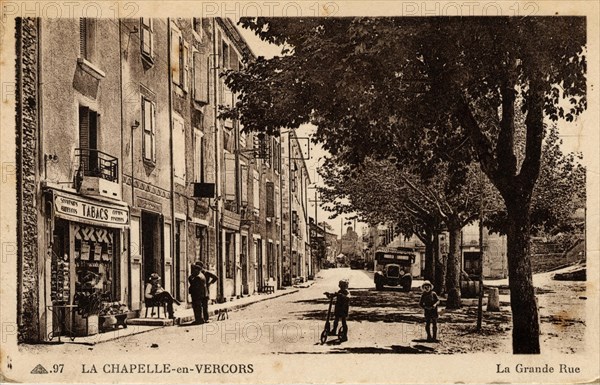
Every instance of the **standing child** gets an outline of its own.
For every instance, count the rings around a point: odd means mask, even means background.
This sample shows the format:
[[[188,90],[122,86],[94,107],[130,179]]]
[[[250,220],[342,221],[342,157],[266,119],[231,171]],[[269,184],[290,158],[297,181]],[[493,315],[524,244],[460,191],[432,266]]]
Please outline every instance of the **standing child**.
[[[349,284],[348,280],[340,280],[338,285],[340,290],[334,293],[325,293],[329,299],[336,297],[336,300],[334,314],[335,318],[334,319],[333,328],[329,335],[336,335],[339,321],[341,320],[342,324],[342,334],[339,341],[343,342],[348,340],[347,335],[348,331],[347,324],[347,319],[349,311],[349,294],[348,288]]]
[[[419,304],[424,309],[425,315],[426,325],[427,341],[433,342],[437,342],[437,326],[438,312],[437,307],[439,303],[439,299],[437,295],[433,290],[433,286],[430,281],[426,280],[421,287],[423,291]],[[431,324],[433,327],[433,337],[430,328]]]

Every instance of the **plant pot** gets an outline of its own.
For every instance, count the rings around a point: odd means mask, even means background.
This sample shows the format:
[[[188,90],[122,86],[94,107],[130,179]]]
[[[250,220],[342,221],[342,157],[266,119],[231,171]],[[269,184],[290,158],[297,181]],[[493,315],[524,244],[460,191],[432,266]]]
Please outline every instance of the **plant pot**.
[[[85,318],[75,312],[74,316],[73,333],[78,336],[88,336],[98,334],[99,330],[99,318],[98,314],[90,314]]]

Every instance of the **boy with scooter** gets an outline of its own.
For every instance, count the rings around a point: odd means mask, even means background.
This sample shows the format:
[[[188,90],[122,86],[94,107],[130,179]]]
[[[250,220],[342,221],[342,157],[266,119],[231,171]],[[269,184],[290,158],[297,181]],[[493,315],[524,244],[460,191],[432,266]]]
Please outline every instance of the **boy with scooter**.
[[[430,281],[426,280],[421,287],[423,292],[420,299],[419,305],[424,309],[426,324],[427,342],[438,342],[437,337],[437,329],[438,311],[437,307],[440,301],[437,295],[433,290],[433,286]],[[433,326],[433,336],[430,330],[430,326]]]
[[[347,336],[348,330],[346,321],[349,313],[349,294],[348,288],[349,284],[348,280],[340,280],[338,285],[340,290],[334,293],[330,293],[326,292],[325,295],[330,299],[336,298],[334,314],[335,318],[334,317],[333,329],[329,333],[329,335],[336,335],[339,321],[341,320],[342,326],[340,330],[340,341],[344,342],[348,340]]]

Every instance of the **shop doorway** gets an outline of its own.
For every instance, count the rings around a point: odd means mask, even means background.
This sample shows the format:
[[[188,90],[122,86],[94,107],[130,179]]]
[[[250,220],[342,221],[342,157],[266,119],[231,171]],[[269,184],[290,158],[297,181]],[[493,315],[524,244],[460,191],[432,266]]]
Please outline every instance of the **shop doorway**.
[[[241,237],[241,252],[240,259],[241,257],[242,280],[242,293],[245,295],[249,294],[248,275],[248,240],[247,236],[243,235]]]
[[[152,273],[156,273],[162,276],[163,274],[162,264],[160,220],[159,215],[147,212],[142,212],[142,220],[141,224],[142,242],[143,271],[145,283],[147,282],[149,277]]]
[[[263,262],[263,255],[262,251],[263,249],[262,244],[262,240],[258,239],[256,243],[256,248],[257,270],[257,285],[260,289],[264,283],[265,277],[264,279]]]
[[[186,253],[187,246],[186,231],[186,225],[184,221],[177,220],[175,230],[175,292],[177,297],[180,301],[184,301],[187,296],[186,282],[187,276]]]
[[[464,260],[464,271],[469,275],[479,275],[481,264],[481,259],[480,252],[464,252],[463,256]]]

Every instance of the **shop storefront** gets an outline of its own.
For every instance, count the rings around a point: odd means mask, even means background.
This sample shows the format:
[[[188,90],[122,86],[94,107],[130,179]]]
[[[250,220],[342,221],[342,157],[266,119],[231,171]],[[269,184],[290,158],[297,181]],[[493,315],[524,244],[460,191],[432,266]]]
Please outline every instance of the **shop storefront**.
[[[77,336],[96,334],[108,325],[122,324],[128,310],[121,301],[122,285],[126,284],[121,277],[127,274],[121,259],[123,239],[123,230],[129,225],[129,211],[127,206],[93,200],[88,198],[48,189],[45,196],[48,208],[51,201],[52,207],[50,220],[52,237],[49,247],[51,252],[50,298],[52,304],[48,310],[52,317],[52,332],[54,336],[59,333]]]

